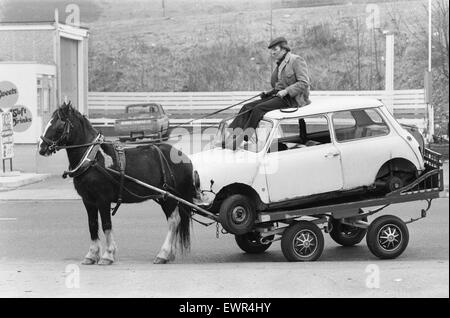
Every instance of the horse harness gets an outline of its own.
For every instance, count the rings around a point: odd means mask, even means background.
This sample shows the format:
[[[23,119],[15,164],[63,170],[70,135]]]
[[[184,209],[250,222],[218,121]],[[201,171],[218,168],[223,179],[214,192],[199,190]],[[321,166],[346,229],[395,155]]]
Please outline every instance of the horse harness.
[[[146,196],[141,196],[136,194],[124,186],[126,163],[125,148],[117,142],[104,141],[104,135],[98,134],[92,142],[87,144],[70,146],[60,146],[58,145],[63,138],[61,137],[55,142],[48,140],[43,140],[53,146],[52,150],[56,151],[61,149],[70,148],[77,148],[85,146],[89,146],[82,158],[75,168],[64,171],[62,177],[67,179],[67,176],[74,178],[80,176],[90,168],[95,167],[109,178],[114,183],[119,186],[118,200],[114,208],[112,208],[112,215],[115,215],[122,202],[122,195],[124,190],[133,196],[139,199],[153,199],[160,203],[160,200],[166,200],[167,196],[163,194],[159,194]],[[157,145],[151,144],[151,145],[157,152],[162,172],[163,182],[163,189],[178,193],[178,191],[174,188],[175,184],[175,177],[167,159]],[[118,169],[118,171],[114,169],[100,165],[96,157],[102,145],[110,142],[113,146],[115,160],[115,164]],[[121,176],[118,182],[112,175],[112,174]],[[169,176],[171,180],[167,180]],[[69,129],[68,128],[67,133],[68,135]]]

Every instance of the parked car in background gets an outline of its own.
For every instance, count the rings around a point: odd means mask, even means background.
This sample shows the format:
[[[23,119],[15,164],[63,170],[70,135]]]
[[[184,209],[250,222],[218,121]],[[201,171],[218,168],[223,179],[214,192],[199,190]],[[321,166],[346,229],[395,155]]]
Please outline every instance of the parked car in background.
[[[169,118],[160,104],[154,103],[143,103],[141,104],[135,104],[127,105],[123,118],[118,119],[115,121],[114,130],[116,135],[122,136],[121,140],[133,140],[145,138],[167,138],[169,135]]]

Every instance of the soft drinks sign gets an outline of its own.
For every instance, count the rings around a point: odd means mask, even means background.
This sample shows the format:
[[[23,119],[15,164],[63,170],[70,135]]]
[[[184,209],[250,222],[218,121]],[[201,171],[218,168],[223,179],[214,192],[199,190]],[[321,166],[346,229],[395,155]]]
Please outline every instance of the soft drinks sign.
[[[16,105],[10,109],[11,114],[12,112],[13,118],[13,128],[15,132],[22,132],[26,130],[31,126],[32,122],[32,114],[30,110],[30,109],[25,106],[21,105]]]

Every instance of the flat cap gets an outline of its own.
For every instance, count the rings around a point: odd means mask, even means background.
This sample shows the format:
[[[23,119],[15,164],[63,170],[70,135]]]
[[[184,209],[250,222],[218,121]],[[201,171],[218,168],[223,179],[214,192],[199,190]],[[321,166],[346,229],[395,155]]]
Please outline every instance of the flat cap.
[[[274,39],[270,42],[270,43],[268,47],[268,49],[269,49],[279,44],[283,43],[283,42],[287,44],[287,40],[283,37],[278,37]]]

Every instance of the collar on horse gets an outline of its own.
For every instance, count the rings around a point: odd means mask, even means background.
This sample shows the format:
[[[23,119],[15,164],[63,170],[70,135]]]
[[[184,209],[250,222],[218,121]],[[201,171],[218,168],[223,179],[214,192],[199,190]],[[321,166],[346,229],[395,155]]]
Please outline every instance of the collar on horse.
[[[67,148],[71,148],[80,147],[87,145],[91,145],[90,146],[85,153],[83,157],[75,168],[71,169],[69,165],[69,171],[64,171],[62,177],[67,179],[67,176],[74,178],[82,174],[86,171],[95,163],[95,159],[100,146],[104,141],[104,135],[98,134],[92,142],[88,144],[81,145],[67,146],[63,146],[59,149]]]

